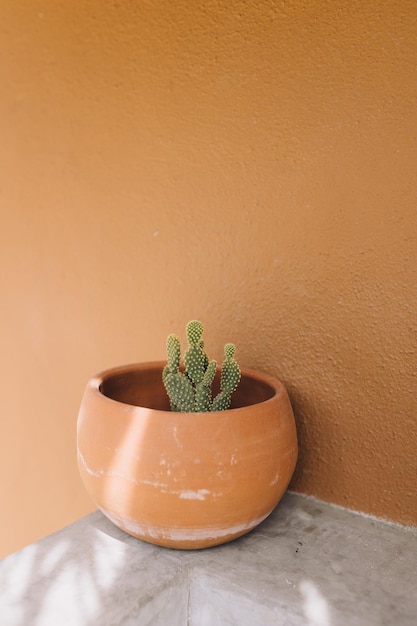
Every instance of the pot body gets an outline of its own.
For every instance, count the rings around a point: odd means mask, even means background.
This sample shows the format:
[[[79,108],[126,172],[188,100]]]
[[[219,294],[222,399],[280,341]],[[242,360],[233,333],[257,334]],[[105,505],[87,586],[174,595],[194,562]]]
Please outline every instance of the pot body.
[[[179,413],[170,411],[162,379],[163,363],[146,363],[107,370],[89,381],[82,400],[77,426],[78,465],[83,482],[92,499],[107,517],[126,532],[148,542],[167,547],[187,549],[203,548],[229,541],[250,531],[270,514],[286,490],[295,468],[298,448],[294,417],[286,390],[277,379],[242,368],[242,379],[234,395],[232,408],[226,411],[202,413]]]

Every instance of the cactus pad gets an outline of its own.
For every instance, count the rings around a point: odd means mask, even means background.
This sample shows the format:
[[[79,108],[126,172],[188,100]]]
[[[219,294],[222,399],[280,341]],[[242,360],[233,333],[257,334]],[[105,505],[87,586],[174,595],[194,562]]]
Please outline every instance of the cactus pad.
[[[234,357],[235,351],[235,344],[227,343],[224,348],[225,359],[222,366],[221,379],[221,392],[214,398],[211,411],[225,410],[229,408],[232,394],[235,390],[240,380],[240,369]]]

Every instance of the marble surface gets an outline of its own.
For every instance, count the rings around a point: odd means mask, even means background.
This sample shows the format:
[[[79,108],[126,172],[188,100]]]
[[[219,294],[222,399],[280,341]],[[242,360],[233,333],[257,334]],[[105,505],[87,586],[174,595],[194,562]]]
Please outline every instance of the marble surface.
[[[5,626],[251,626],[255,624],[287,626],[416,626],[417,619],[417,530],[394,525],[370,518],[299,495],[287,493],[272,515],[255,531],[229,544],[201,551],[176,551],[149,545],[127,535],[114,526],[98,511],[50,536],[0,561],[0,624]]]

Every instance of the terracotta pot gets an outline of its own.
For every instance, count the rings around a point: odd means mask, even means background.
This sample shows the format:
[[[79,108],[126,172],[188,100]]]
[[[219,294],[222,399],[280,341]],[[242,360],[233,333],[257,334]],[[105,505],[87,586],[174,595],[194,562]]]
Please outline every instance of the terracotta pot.
[[[207,547],[229,541],[250,531],[267,517],[279,502],[289,483],[295,467],[298,449],[294,417],[286,390],[280,382],[270,376],[242,368],[242,379],[233,397],[232,408],[226,411],[207,413],[179,413],[170,411],[168,400],[161,378],[163,362],[125,366],[109,370],[90,380],[84,393],[78,419],[78,463],[83,482],[92,499],[107,517],[126,532],[148,542],[168,547],[190,549]]]

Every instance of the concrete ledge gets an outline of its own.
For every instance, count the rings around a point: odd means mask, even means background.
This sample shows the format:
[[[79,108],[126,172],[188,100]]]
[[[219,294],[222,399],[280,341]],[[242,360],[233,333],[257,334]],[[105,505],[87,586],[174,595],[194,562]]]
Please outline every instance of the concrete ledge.
[[[223,546],[195,552],[177,551],[152,546],[127,535],[115,527],[99,512],[93,513],[68,527],[0,561],[0,605],[1,623],[5,626],[224,626],[285,626],[389,626],[414,626],[417,622],[417,530],[387,523],[326,504],[315,499],[288,493],[274,512],[260,527],[245,537]]]

